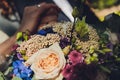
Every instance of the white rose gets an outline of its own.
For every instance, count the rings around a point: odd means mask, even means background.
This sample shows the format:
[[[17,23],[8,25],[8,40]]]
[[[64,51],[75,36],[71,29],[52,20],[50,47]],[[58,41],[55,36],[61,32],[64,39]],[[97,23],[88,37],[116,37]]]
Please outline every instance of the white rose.
[[[58,43],[54,43],[53,45],[48,48],[41,49],[30,57],[25,63],[26,64],[27,64],[31,65],[31,69],[33,70],[35,74],[35,78],[38,79],[51,79],[57,77],[60,73],[61,71],[64,67],[66,63],[66,61],[63,53]]]

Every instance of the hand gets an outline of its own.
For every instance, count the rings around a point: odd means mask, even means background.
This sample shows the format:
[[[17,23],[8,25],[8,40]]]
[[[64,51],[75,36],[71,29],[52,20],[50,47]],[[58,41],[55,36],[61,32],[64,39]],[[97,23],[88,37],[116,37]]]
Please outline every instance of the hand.
[[[40,24],[42,24],[46,23],[46,21],[48,18],[45,20],[45,17],[49,16],[53,15],[52,16],[56,16],[57,15],[60,10],[56,5],[52,4],[48,3],[50,4],[46,3],[42,3],[41,2],[40,7],[34,6],[29,6],[24,9],[23,20],[22,18],[21,26],[24,26],[24,28],[21,27],[22,29],[23,30],[19,29],[22,31],[26,30],[27,29],[30,31],[34,31],[37,27],[35,26],[38,26],[40,22]],[[50,18],[49,19],[47,22],[51,20],[53,20],[53,18],[52,17]],[[52,13],[51,11],[52,9]],[[58,17],[54,17],[56,18]]]
[[[47,24],[56,22],[58,18],[58,13],[59,13],[57,9],[52,8],[50,9],[42,16],[40,24],[38,28],[39,31],[40,27],[42,27],[42,26]]]
[[[47,15],[48,16],[51,16],[52,14],[52,17],[55,13],[57,16],[57,12],[58,13],[60,9],[55,5],[53,4],[42,3],[39,5],[41,5],[40,7],[34,6],[30,6],[25,8],[24,11],[24,12],[20,28],[18,30],[14,35],[7,40],[1,44],[0,45],[0,56],[5,57],[7,56],[5,55],[10,55],[11,51],[12,53],[11,49],[15,43],[16,41],[16,33],[20,31],[25,32],[23,31],[29,30],[32,34],[37,27],[38,29],[37,24],[38,26],[40,21],[39,21],[40,19],[42,24],[43,22],[43,24],[50,21],[55,20],[56,20],[57,17],[53,18],[51,17],[51,19],[50,17],[48,21],[44,20],[41,19],[45,19]],[[57,10],[55,11],[51,11],[51,9]]]

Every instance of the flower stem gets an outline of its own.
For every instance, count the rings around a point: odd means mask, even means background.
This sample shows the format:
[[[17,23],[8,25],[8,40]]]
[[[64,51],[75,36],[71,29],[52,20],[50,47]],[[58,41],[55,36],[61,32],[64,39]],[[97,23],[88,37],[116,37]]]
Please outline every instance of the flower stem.
[[[76,19],[78,18],[74,17],[74,20],[73,25],[71,31],[70,39],[71,49],[73,46],[73,42],[72,41],[73,37],[73,33],[75,28]]]

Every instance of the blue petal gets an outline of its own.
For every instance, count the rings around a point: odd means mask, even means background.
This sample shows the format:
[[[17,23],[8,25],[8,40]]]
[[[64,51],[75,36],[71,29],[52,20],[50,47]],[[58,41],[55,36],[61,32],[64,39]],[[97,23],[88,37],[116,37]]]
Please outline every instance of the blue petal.
[[[18,73],[18,69],[16,67],[13,71],[13,74],[17,75],[16,74]]]
[[[25,69],[21,71],[21,76],[24,76],[25,74],[25,77],[30,77],[33,72],[31,72],[33,71],[29,69]]]
[[[48,33],[53,33],[53,31],[51,27],[49,28],[47,28],[44,30]]]
[[[32,72],[32,70],[30,69],[25,68],[24,71],[25,72],[28,74],[31,74]]]
[[[18,65],[16,61],[15,60],[12,64],[13,68],[18,68]]]
[[[27,67],[24,66],[24,65],[22,60],[18,60],[16,61],[18,64],[18,68],[21,70]]]
[[[27,73],[23,71],[21,71],[21,76],[20,74],[21,78],[24,78],[29,77]]]
[[[28,77],[26,78],[23,79],[25,80],[32,80],[32,78]]]
[[[12,65],[13,65],[14,68],[18,68],[20,66],[23,61],[24,60],[17,60],[15,61],[14,61]]]
[[[20,78],[21,78],[20,75],[20,73],[17,73],[16,76]]]
[[[22,69],[26,68],[23,63],[23,60],[17,60],[13,62],[13,67],[15,68],[19,68],[17,69],[24,70]]]
[[[20,65],[22,65],[20,64],[24,61],[22,60],[16,60],[17,64]]]
[[[22,62],[21,65],[19,67],[20,70],[23,70],[28,67],[24,66],[24,64]]]
[[[41,35],[46,35],[48,33],[44,30],[39,30],[37,33]]]

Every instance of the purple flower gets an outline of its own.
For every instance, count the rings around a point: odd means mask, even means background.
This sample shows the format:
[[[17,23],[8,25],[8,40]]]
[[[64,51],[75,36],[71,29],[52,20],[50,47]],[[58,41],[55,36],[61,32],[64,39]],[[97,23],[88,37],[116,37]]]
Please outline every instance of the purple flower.
[[[66,79],[70,77],[73,73],[73,69],[72,65],[68,64],[67,64],[63,70],[62,73],[63,75]]]
[[[14,61],[12,65],[13,65],[13,75],[14,75],[23,79],[25,78],[31,78],[32,73],[33,73],[31,69],[29,68],[31,67],[27,67],[22,63],[25,61],[21,60],[18,60]],[[31,79],[29,79],[29,80],[30,80]]]
[[[76,71],[75,66],[76,65],[73,65],[67,64],[63,70],[62,73],[65,79],[68,80],[74,80],[74,79],[78,80],[78,74],[74,71]]]
[[[22,55],[19,53],[17,53],[17,57],[19,60],[23,60]]]
[[[60,46],[62,49],[66,47],[68,45],[70,45],[70,43],[68,39],[66,38],[64,38],[60,40]]]
[[[91,64],[92,65],[87,65],[83,63],[79,63],[74,65],[67,64],[63,70],[62,72],[63,76],[66,80],[95,80],[96,74],[96,67],[95,66]]]
[[[82,63],[84,59],[83,55],[75,50],[73,50],[73,52],[72,50],[68,56],[69,59],[72,64]]]
[[[109,49],[113,50],[113,44],[112,43],[108,43],[107,46]],[[113,54],[112,50],[111,52],[109,52],[110,55],[114,55]]]

